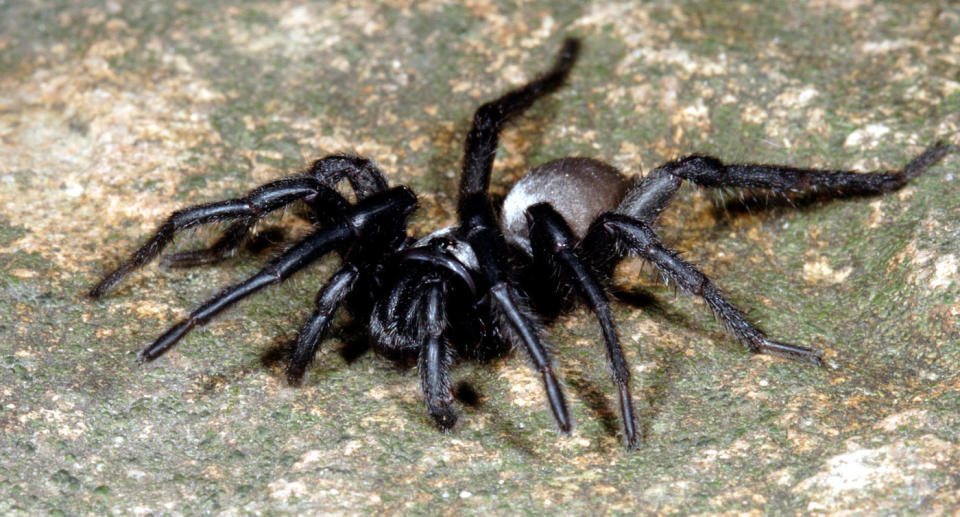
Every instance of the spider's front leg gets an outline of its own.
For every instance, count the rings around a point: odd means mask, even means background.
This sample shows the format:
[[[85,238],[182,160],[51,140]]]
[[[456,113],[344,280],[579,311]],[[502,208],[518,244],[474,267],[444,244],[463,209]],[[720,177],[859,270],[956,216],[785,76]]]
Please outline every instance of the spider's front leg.
[[[88,294],[95,299],[101,297],[128,274],[152,260],[171,242],[176,234],[182,230],[217,221],[235,221],[215,243],[209,248],[178,253],[166,258],[165,265],[179,267],[198,265],[217,261],[225,257],[244,241],[250,229],[256,222],[267,214],[301,199],[309,199],[321,196],[333,199],[322,191],[331,189],[345,176],[353,187],[358,199],[363,199],[372,194],[386,189],[386,182],[379,170],[370,161],[363,158],[346,155],[333,155],[315,162],[308,173],[302,176],[282,179],[256,188],[243,197],[189,207],[175,212],[164,221],[149,240],[131,255],[129,259],[101,280]],[[346,206],[342,203],[330,209],[342,212]]]
[[[161,267],[186,268],[215,263],[226,258],[245,241],[251,229],[258,219],[255,215],[241,219],[231,224],[213,244],[206,248],[190,250],[171,254],[164,256],[161,261]]]
[[[352,155],[336,154],[315,161],[305,175],[313,178],[321,185],[332,189],[345,178],[350,184],[357,199],[363,199],[372,194],[388,189],[386,180],[378,167],[368,159]],[[259,213],[239,220],[226,229],[221,237],[209,247],[185,251],[164,256],[162,266],[180,268],[215,263],[227,257],[246,240],[253,225],[266,213]]]
[[[595,274],[576,252],[577,239],[561,215],[547,203],[541,203],[526,209],[532,251],[536,262],[544,264],[552,270],[558,271],[563,280],[573,285],[595,314],[605,340],[608,362],[613,378],[618,390],[621,419],[623,426],[624,440],[628,449],[639,448],[640,438],[629,384],[631,373],[622,349],[608,298],[602,285]]]
[[[390,221],[405,220],[416,206],[416,196],[406,187],[398,187],[362,200],[350,210],[339,224],[315,231],[271,261],[259,272],[246,280],[226,288],[209,299],[187,317],[141,351],[138,358],[140,362],[152,361],[169,350],[193,328],[205,323],[235,303],[269,285],[279,283],[326,254],[347,244],[365,237],[369,230]]]
[[[315,310],[301,327],[295,345],[291,351],[286,371],[288,382],[292,385],[299,385],[302,381],[307,367],[314,357],[323,338],[329,328],[335,313],[357,285],[372,285],[376,283],[377,270],[388,257],[396,258],[394,254],[402,249],[406,240],[406,215],[392,220],[384,220],[373,226],[369,234],[355,244],[344,257],[343,263],[318,293],[315,300]],[[318,212],[325,211],[324,203],[316,202],[313,208]],[[334,225],[343,222],[343,215],[334,214]],[[364,310],[364,308],[353,308],[353,310]]]
[[[451,387],[449,372],[451,362],[451,351],[444,337],[445,323],[445,306],[444,299],[446,291],[442,280],[430,283],[426,290],[424,302],[422,306],[424,310],[420,324],[423,338],[419,355],[419,371],[421,382],[421,387],[428,410],[440,430],[450,430],[459,418],[456,411],[452,406],[454,397]]]
[[[647,223],[632,217],[614,213],[607,213],[598,218],[591,227],[590,234],[595,241],[606,239],[615,243],[613,247],[621,247],[624,251],[635,254],[650,262],[668,278],[676,283],[687,292],[701,297],[745,346],[755,353],[765,353],[808,362],[822,366],[822,359],[819,352],[805,347],[771,341],[755,326],[748,321],[740,311],[723,297],[721,293],[697,267],[681,258],[677,252],[663,245],[656,234]]]
[[[131,255],[129,259],[104,278],[89,293],[91,297],[98,298],[102,296],[129,273],[145,264],[157,256],[172,240],[175,234],[185,229],[212,222],[242,218],[247,219],[259,218],[264,214],[287,205],[296,200],[317,194],[320,189],[325,189],[314,178],[299,177],[284,179],[264,185],[252,191],[243,198],[215,202],[187,208],[175,212],[164,221],[150,239]]]
[[[579,53],[580,45],[578,40],[566,39],[552,67],[539,77],[479,107],[474,115],[472,125],[466,137],[458,206],[459,230],[475,253],[481,275],[486,282],[488,294],[498,327],[511,343],[524,348],[541,377],[553,415],[562,432],[570,432],[571,424],[567,403],[560,384],[554,374],[549,354],[541,339],[530,310],[522,303],[520,295],[512,284],[506,259],[508,247],[494,215],[488,190],[500,132],[506,123],[522,113],[539,99],[562,86],[575,62]]]
[[[371,335],[378,349],[392,356],[410,357],[413,353],[417,355],[421,392],[429,413],[440,430],[447,431],[455,425],[458,415],[453,405],[454,399],[449,373],[453,351],[447,335],[457,323],[458,316],[451,320],[449,315],[454,298],[470,293],[469,300],[473,301],[472,281],[462,282],[455,269],[448,269],[449,262],[439,246],[429,244],[407,250],[393,257],[396,262],[388,274],[390,289],[375,301],[370,320]],[[467,287],[467,292],[458,290]],[[463,310],[462,302],[458,307]]]
[[[289,360],[286,371],[288,381],[292,386],[301,384],[307,367],[313,359],[324,336],[331,325],[334,314],[353,289],[359,275],[359,270],[351,263],[346,263],[337,270],[318,293],[315,299],[315,310],[300,328],[295,346],[290,354]]]

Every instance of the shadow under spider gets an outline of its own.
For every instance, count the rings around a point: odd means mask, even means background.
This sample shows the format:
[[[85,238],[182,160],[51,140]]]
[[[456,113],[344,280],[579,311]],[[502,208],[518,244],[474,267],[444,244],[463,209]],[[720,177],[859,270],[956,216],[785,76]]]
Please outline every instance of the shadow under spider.
[[[453,432],[465,424],[469,424],[469,420],[479,413],[485,415],[492,431],[492,435],[507,443],[509,447],[526,457],[531,458],[539,457],[535,443],[522,436],[523,430],[521,425],[508,418],[494,408],[484,402],[484,397],[481,391],[476,388],[474,383],[462,379],[453,386],[454,398],[460,403],[463,410]],[[407,409],[411,419],[425,422],[432,427],[433,422],[424,412],[421,404],[411,404]],[[442,433],[437,439],[443,439]]]
[[[343,343],[333,350],[339,355],[348,366],[354,363],[371,348],[364,324],[351,319],[344,321],[338,321],[326,339],[325,343]],[[297,341],[297,334],[284,334],[273,339],[272,343],[261,353],[258,359],[259,364],[265,369],[284,371]],[[322,350],[308,368],[302,381],[306,380],[307,376],[317,379],[319,373],[325,370],[335,369],[337,367],[319,367],[319,359],[324,355]],[[284,383],[288,383],[286,376],[282,374]],[[401,358],[395,358],[408,366]]]
[[[691,316],[687,313],[672,309],[648,292],[641,290],[634,290],[619,288],[613,288],[610,293],[614,299],[651,315],[656,322],[665,321],[676,327],[691,330],[701,335],[708,336],[721,343],[726,335],[723,331],[715,332],[697,323],[697,318]]]
[[[565,383],[586,405],[592,417],[600,422],[604,434],[615,438],[620,428],[618,413],[611,407],[608,395],[599,387],[598,383],[587,378],[581,370],[574,372],[565,372]]]

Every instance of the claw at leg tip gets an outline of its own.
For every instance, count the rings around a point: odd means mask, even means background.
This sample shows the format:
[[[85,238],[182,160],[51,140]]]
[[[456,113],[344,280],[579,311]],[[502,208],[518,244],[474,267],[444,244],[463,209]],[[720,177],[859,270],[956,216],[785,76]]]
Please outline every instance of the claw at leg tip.
[[[822,357],[820,353],[814,353],[810,358],[810,362],[814,364],[819,367],[825,367]]]
[[[304,370],[293,368],[288,367],[285,372],[285,375],[288,385],[292,387],[299,387],[303,385],[305,374]]]
[[[453,408],[447,407],[439,407],[441,408],[436,408],[430,411],[431,416],[432,416],[437,427],[443,432],[449,432],[454,426],[458,419],[458,413]]]

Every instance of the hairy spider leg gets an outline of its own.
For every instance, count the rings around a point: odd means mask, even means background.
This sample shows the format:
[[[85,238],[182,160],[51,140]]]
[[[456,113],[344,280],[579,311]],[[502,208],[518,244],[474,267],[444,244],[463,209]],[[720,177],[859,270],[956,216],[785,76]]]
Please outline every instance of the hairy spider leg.
[[[771,341],[745,319],[739,311],[722,297],[718,291],[695,266],[683,260],[674,252],[662,246],[651,227],[685,179],[702,186],[759,188],[787,194],[813,192],[829,197],[878,194],[898,190],[910,180],[938,162],[947,154],[956,150],[955,146],[938,142],[910,161],[901,171],[877,173],[863,173],[756,164],[725,165],[716,158],[696,155],[669,162],[653,171],[633,186],[614,212],[601,217],[592,226],[578,248],[585,261],[606,280],[624,251],[631,251],[649,260],[659,269],[688,291],[704,297],[717,314],[752,351],[767,353],[820,364],[818,353],[805,348]],[[619,250],[617,245],[626,246],[626,250]],[[648,244],[654,248],[643,251]]]
[[[314,177],[296,177],[275,181],[254,189],[246,197],[199,205],[176,211],[163,222],[151,238],[132,254],[130,258],[102,280],[89,293],[90,297],[99,298],[132,271],[144,265],[155,257],[170,243],[177,232],[211,222],[241,218],[259,218],[268,213],[298,200],[320,195],[333,198],[330,194],[340,197],[329,188],[319,184]]]
[[[563,85],[577,59],[580,49],[580,42],[575,39],[566,39],[551,69],[536,79],[519,88],[510,91],[493,101],[481,105],[474,114],[472,127],[466,138],[464,163],[461,179],[461,207],[471,197],[477,195],[487,197],[492,169],[499,140],[499,134],[505,124],[526,110],[538,99],[556,90]]]
[[[377,269],[389,255],[401,250],[406,240],[406,216],[380,222],[370,229],[364,239],[356,242],[345,256],[340,267],[317,294],[315,301],[315,310],[302,326],[298,334],[297,340],[290,354],[286,371],[288,382],[292,385],[299,385],[302,381],[307,367],[314,357],[324,336],[330,327],[334,314],[358,285],[366,282],[376,284]],[[318,215],[330,216],[328,224],[336,224],[342,221],[348,211],[330,212],[322,201],[315,199],[314,208]],[[360,308],[353,309],[365,312]]]
[[[725,299],[720,292],[696,266],[682,259],[677,252],[663,245],[658,237],[648,224],[621,214],[608,213],[603,215],[594,223],[594,227],[607,233],[627,250],[650,262],[669,279],[677,283],[681,288],[689,293],[703,298],[713,311],[730,329],[742,343],[755,353],[765,353],[808,362],[822,366],[822,360],[819,352],[805,347],[775,342],[768,339],[763,332],[749,322],[739,310]]]
[[[570,432],[571,424],[568,408],[563,391],[553,372],[549,354],[541,339],[530,310],[521,303],[519,295],[504,273],[506,269],[507,245],[495,219],[488,191],[491,173],[501,130],[506,123],[530,107],[535,101],[562,86],[576,60],[580,45],[576,39],[567,39],[551,69],[538,78],[479,107],[475,113],[471,129],[467,134],[458,208],[460,228],[476,254],[482,274],[486,280],[494,310],[502,332],[513,343],[522,345],[541,375],[553,415],[562,432]]]
[[[458,262],[447,263],[442,255],[431,256],[421,248],[414,248],[394,256],[397,276],[392,281],[388,292],[376,301],[372,310],[376,313],[370,320],[371,334],[383,350],[401,354],[417,351],[421,392],[429,413],[440,430],[450,430],[455,424],[459,416],[453,406],[454,399],[449,375],[453,352],[446,333],[448,329],[447,313],[454,279],[464,272],[445,268],[452,263],[464,267]],[[472,282],[465,283],[471,294],[475,295]],[[432,252],[441,245],[436,244]]]
[[[315,161],[309,170],[308,174],[314,177],[323,184],[334,188],[344,177],[349,182],[358,200],[388,189],[387,181],[382,171],[369,159],[358,156],[343,154],[335,154]]]
[[[683,182],[681,178],[657,169],[641,179],[634,180],[634,184],[629,188],[624,198],[612,212],[622,214],[651,225],[658,219],[661,212],[668,206],[670,201]],[[578,253],[591,270],[598,274],[602,282],[606,283],[612,277],[615,267],[622,259],[623,251],[617,248],[617,239],[611,239],[607,231],[600,226],[592,225],[577,246]]]
[[[443,334],[446,326],[445,320],[444,299],[446,295],[445,282],[434,280],[425,287],[423,305],[424,311],[421,316],[424,335],[418,359],[421,389],[429,412],[438,427],[443,430],[450,430],[457,421],[458,415],[452,405],[454,398],[450,383],[449,369],[452,362],[451,352]]]
[[[540,340],[537,327],[534,323],[532,312],[521,300],[516,290],[506,282],[500,282],[489,289],[491,298],[501,331],[511,343],[520,343],[525,347],[535,368],[540,374],[555,421],[562,432],[569,433],[572,425],[563,389],[553,372],[549,352]]]
[[[182,268],[192,267],[219,262],[230,255],[233,251],[242,244],[248,235],[250,229],[259,218],[252,216],[247,216],[231,224],[213,244],[206,248],[188,250],[167,255],[160,260],[163,267]]]
[[[408,313],[401,316],[399,312],[401,307],[405,307],[412,311],[416,305],[410,302],[409,289],[409,284],[418,282],[423,277],[417,277],[412,270],[405,272],[393,282],[386,296],[376,301],[371,311],[377,312],[376,317],[370,317],[370,333],[388,350],[402,350],[412,344],[404,342],[402,337],[403,333],[400,327],[408,324],[412,324],[416,315]],[[383,322],[387,322],[384,327]]]
[[[627,196],[615,212],[635,217],[648,224],[654,221],[680,184],[672,178],[686,179],[704,187],[738,187],[764,189],[785,194],[816,193],[828,197],[836,197],[887,193],[900,189],[910,180],[938,162],[947,154],[957,150],[955,146],[938,141],[912,160],[901,171],[867,173],[839,170],[813,169],[761,164],[724,164],[718,159],[710,156],[694,155],[666,163],[653,171],[643,180],[642,184]]]
[[[170,349],[193,328],[208,321],[227,308],[264,287],[281,282],[319,258],[351,241],[361,238],[370,227],[391,219],[406,219],[416,206],[416,197],[407,187],[398,187],[359,201],[340,224],[313,232],[267,264],[261,271],[246,280],[228,287],[212,297],[188,316],[140,352],[138,359],[141,363],[154,360]]]
[[[352,155],[336,154],[315,161],[305,176],[313,177],[321,184],[333,189],[345,177],[351,185],[357,199],[362,199],[370,195],[387,189],[387,183],[381,171],[368,159]],[[218,262],[227,257],[244,242],[253,226],[266,213],[260,213],[243,218],[228,227],[220,238],[207,248],[183,251],[165,256],[162,260],[162,265],[168,267],[191,267]]]
[[[559,271],[565,281],[574,286],[596,316],[604,338],[609,366],[618,391],[620,411],[625,442],[629,450],[640,446],[635,411],[629,384],[631,373],[622,349],[609,301],[601,283],[576,252],[577,239],[561,215],[549,203],[540,203],[527,209],[526,214],[535,259],[559,266]]]
[[[314,357],[321,341],[332,323],[333,315],[352,290],[359,275],[359,270],[352,264],[348,263],[341,266],[331,277],[318,293],[315,299],[315,310],[302,326],[298,334],[297,341],[290,355],[286,371],[288,382],[292,385],[299,385],[302,381],[307,367]]]

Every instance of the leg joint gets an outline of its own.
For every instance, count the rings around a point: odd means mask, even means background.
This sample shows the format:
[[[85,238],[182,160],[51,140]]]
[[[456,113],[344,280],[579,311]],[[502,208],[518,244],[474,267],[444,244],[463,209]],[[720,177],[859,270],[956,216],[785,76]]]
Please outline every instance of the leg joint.
[[[663,167],[666,171],[674,175],[694,182],[701,185],[711,187],[719,186],[723,184],[723,180],[726,175],[725,167],[721,161],[713,157],[700,155],[693,155],[674,162]]]

